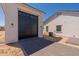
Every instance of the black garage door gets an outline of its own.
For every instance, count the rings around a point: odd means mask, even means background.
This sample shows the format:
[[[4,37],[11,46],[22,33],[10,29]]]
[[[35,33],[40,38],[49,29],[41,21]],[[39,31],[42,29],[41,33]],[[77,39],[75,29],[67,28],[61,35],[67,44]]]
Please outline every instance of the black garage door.
[[[27,13],[20,11],[18,11],[18,29],[19,33],[18,31],[19,39],[31,37],[37,37],[38,35],[38,16],[37,16]]]

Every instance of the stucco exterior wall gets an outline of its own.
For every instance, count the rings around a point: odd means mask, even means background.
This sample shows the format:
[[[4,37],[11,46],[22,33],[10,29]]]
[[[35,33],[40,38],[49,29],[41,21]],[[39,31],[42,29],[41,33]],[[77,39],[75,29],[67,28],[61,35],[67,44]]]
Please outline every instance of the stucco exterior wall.
[[[52,32],[57,36],[61,36],[74,37],[79,38],[79,25],[78,27],[79,23],[79,16],[77,15],[78,16],[73,16],[69,15],[65,14],[67,15],[61,15],[56,18],[47,24],[45,25],[44,26],[44,32],[47,32],[45,30],[47,29],[45,27],[48,26],[49,26],[49,28],[48,32]],[[56,25],[62,25],[62,32],[58,33],[60,32],[56,32]]]
[[[17,6],[15,4],[7,3],[9,4],[5,3],[2,3],[2,7],[5,14],[5,39],[6,43],[17,42],[18,40],[18,15]],[[12,26],[11,23],[15,24]]]
[[[38,27],[38,37],[42,37],[42,34],[43,30],[42,29],[43,25],[41,24],[43,24],[42,20],[43,20],[41,16],[43,16],[43,13],[35,10],[30,7],[25,6],[27,7],[23,6],[25,5],[11,3],[2,3],[1,5],[4,11],[5,15],[5,32],[6,30],[5,37],[6,43],[11,43],[19,41],[18,40],[18,10],[22,10],[22,11],[36,15],[38,15],[39,19],[37,20],[39,20]],[[13,26],[10,24],[15,24]],[[41,26],[42,26],[42,27],[41,28]]]

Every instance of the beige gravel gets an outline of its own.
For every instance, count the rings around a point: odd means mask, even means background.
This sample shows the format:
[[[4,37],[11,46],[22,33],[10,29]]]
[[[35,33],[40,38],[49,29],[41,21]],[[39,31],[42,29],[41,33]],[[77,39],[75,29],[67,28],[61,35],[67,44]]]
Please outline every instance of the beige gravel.
[[[24,55],[22,49],[18,47],[11,46],[4,44],[0,44],[0,56],[3,56],[1,55],[6,56],[23,56]]]
[[[6,42],[5,41],[5,31],[0,31],[0,43]]]

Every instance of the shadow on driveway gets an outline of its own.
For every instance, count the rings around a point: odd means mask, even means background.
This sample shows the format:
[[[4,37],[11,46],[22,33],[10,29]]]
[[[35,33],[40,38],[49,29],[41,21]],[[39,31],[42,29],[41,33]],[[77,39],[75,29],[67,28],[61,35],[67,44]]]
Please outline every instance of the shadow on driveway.
[[[21,46],[25,52],[25,55],[29,55],[33,54],[33,53],[38,51],[39,50],[53,43],[53,41],[50,41],[43,38],[26,38],[28,39],[23,39],[19,41],[19,42]]]

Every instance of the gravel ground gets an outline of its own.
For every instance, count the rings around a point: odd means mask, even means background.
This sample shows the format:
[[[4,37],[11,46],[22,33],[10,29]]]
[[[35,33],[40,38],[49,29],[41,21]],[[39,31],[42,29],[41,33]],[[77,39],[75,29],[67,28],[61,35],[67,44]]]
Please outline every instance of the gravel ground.
[[[6,42],[5,41],[5,31],[0,31],[0,43]]]
[[[21,48],[19,46],[18,48],[16,44],[17,43],[13,43],[16,45],[16,47],[10,44],[6,45],[8,44],[0,44],[0,55],[2,56],[6,56],[4,55],[9,56],[23,56],[23,52]]]
[[[23,56],[24,55],[22,49],[15,43],[14,42],[15,46],[11,44],[6,44],[8,45],[4,44],[0,44],[0,56]]]

